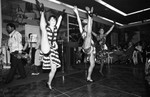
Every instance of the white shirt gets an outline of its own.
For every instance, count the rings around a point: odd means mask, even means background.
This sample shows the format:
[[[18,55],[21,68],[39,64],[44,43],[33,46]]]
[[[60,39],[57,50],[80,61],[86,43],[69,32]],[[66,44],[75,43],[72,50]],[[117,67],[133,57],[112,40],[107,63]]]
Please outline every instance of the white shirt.
[[[10,50],[10,53],[17,51],[21,52],[22,48],[23,50],[22,41],[22,36],[18,31],[14,30],[13,32],[9,34],[10,37],[8,41],[8,46]]]

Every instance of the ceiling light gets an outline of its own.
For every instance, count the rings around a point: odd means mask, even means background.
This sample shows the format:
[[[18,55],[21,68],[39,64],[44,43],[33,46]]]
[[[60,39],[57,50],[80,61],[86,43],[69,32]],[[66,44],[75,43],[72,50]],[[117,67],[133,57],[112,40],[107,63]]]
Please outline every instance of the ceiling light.
[[[65,5],[65,6],[70,8],[73,9],[74,7],[68,4],[60,2],[61,1],[55,0],[49,0],[49,1],[59,4]],[[78,10],[85,13],[86,11],[83,10],[78,8]]]
[[[61,4],[72,9],[75,8],[73,6],[65,3],[59,2],[61,1],[53,0],[49,0],[49,1],[59,4]],[[114,23],[114,21],[106,18],[105,17],[97,16],[98,17],[109,22]],[[97,0],[99,1],[103,2],[101,3],[103,4],[110,7],[111,8],[115,10],[116,10],[118,9],[116,9],[108,4],[102,1],[103,0]],[[78,8],[79,11],[86,13],[86,11]],[[117,22],[115,23],[121,26],[123,26],[123,24]],[[124,13],[120,12],[121,13],[124,15],[126,15]],[[118,11],[119,11],[120,10],[118,10]]]
[[[49,1],[59,4],[61,4],[61,2],[56,0],[49,0]]]
[[[127,14],[119,10],[112,6],[101,0],[94,0],[97,2],[101,4],[114,11],[124,16],[127,16]]]
[[[135,24],[142,23],[142,21],[139,21],[130,23],[128,24]]]
[[[114,23],[114,21],[104,17],[98,15],[97,17],[98,17],[104,20],[108,21],[112,23]],[[115,22],[117,25],[124,26],[123,24],[116,22]]]
[[[127,16],[139,13],[150,10],[150,8],[148,8],[141,10],[133,12],[127,14],[123,12],[112,6],[108,4],[102,0],[94,0],[97,2],[101,4],[114,11],[124,16]]]
[[[141,10],[137,11],[127,14],[127,16],[135,14],[146,11],[150,10],[150,8],[148,8]]]

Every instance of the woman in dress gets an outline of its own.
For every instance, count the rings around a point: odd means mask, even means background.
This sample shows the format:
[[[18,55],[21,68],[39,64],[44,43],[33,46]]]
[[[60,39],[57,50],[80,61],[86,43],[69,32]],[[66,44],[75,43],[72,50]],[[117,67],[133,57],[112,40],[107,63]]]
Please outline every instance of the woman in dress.
[[[100,68],[100,72],[103,76],[103,72],[102,74],[104,63],[106,58],[106,54],[105,50],[109,50],[108,49],[106,45],[106,38],[109,33],[113,30],[114,26],[113,24],[110,29],[104,34],[104,29],[102,28],[100,28],[99,33],[99,35],[93,32],[91,33],[97,38],[98,44],[99,45],[100,45],[99,51],[100,50],[98,53],[100,57],[100,58],[96,60],[99,61],[100,61],[101,67]],[[98,62],[98,63],[99,63],[100,62]]]
[[[43,63],[43,67],[41,68],[46,69],[51,69],[50,74],[49,72],[49,77],[48,81],[46,85],[47,85],[49,89],[53,89],[52,88],[51,84],[56,72],[57,68],[59,68],[61,66],[60,63],[59,55],[57,49],[58,49],[58,45],[56,41],[57,37],[57,32],[60,26],[62,20],[62,16],[64,13],[64,9],[63,12],[58,18],[58,21],[56,17],[56,16],[53,15],[49,17],[48,21],[46,22],[44,15],[44,5],[40,3],[36,0],[37,6],[38,10],[39,9],[41,17],[40,16],[40,21],[41,37],[41,53],[43,56],[43,60],[42,58]]]

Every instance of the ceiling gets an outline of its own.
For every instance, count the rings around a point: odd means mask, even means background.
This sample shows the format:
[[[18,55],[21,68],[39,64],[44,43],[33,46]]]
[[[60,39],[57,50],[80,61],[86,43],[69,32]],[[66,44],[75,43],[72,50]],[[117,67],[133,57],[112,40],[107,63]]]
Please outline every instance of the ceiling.
[[[135,14],[127,16],[124,16],[106,7],[99,3],[94,0],[57,0],[59,1],[73,6],[75,5],[79,8],[84,10],[85,8],[85,6],[94,7],[94,13],[98,15],[109,19],[117,22],[123,24],[128,24],[134,22],[141,21],[145,20],[150,19],[150,10],[149,10]],[[141,10],[148,8],[150,8],[150,0],[103,0],[103,1],[112,6],[118,9],[127,14],[130,13]]]
[[[87,6],[92,7],[94,7],[94,12],[95,14],[109,19],[117,22],[124,25],[128,25],[129,23],[138,22],[136,21],[141,21],[142,25],[148,24],[144,22],[144,20],[145,20],[149,19],[148,23],[149,26],[150,22],[150,0],[101,0],[123,12],[127,14],[141,10],[149,8],[149,10],[135,14],[126,16],[124,16],[112,10],[97,2],[95,1],[97,0],[56,0],[73,6],[77,5],[76,6],[79,8],[85,10],[86,5]],[[21,0],[14,0],[12,1],[17,1],[17,2]],[[10,1],[12,0],[8,0],[6,1]],[[1,0],[4,1],[6,0]],[[52,0],[48,0],[50,1]]]

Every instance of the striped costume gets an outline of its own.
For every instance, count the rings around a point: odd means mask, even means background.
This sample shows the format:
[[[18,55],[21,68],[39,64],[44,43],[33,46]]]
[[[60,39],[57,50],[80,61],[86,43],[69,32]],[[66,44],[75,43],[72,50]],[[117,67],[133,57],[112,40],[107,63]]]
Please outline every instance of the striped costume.
[[[58,69],[61,65],[60,64],[59,54],[57,50],[58,50],[58,45],[56,41],[57,37],[57,33],[54,29],[54,32],[51,31],[50,27],[48,27],[46,28],[47,32],[49,44],[52,46],[50,47],[51,49],[48,55],[46,55],[42,54],[42,52],[39,54],[43,55],[42,60],[43,64],[42,69],[51,69],[51,64],[55,64]]]

